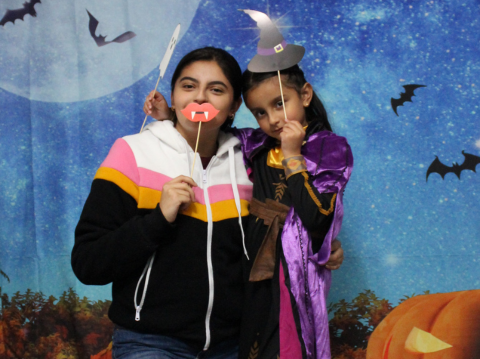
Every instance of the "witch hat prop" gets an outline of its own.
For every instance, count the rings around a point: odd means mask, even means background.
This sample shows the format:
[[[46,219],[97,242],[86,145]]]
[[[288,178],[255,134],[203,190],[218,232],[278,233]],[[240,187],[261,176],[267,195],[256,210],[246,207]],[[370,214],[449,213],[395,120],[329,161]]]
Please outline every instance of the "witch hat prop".
[[[266,14],[255,10],[239,10],[246,13],[255,21],[260,29],[260,39],[257,45],[257,53],[248,65],[248,69],[252,72],[269,72],[282,70],[294,66],[303,58],[305,51],[304,47],[287,43],[275,25]]]

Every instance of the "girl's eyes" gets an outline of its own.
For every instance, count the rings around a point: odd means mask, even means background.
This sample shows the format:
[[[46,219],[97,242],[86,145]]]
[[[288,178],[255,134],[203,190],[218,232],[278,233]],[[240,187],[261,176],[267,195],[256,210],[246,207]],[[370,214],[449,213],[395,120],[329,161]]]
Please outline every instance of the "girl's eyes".
[[[256,111],[254,114],[254,115],[257,119],[263,117],[265,115],[265,111]]]
[[[218,87],[214,87],[210,89],[210,91],[216,94],[222,94],[226,91],[222,88]],[[182,88],[188,90],[194,89],[195,87],[195,85],[190,83],[184,83],[183,85],[182,83]]]
[[[283,107],[283,104],[281,100],[276,103],[276,107]]]

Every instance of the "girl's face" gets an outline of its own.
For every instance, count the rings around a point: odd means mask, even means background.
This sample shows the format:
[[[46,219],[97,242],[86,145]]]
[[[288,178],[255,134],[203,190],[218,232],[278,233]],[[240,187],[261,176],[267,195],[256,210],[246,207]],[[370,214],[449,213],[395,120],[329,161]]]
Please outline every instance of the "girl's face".
[[[219,112],[214,118],[208,117],[209,121],[202,124],[202,132],[212,130],[218,130],[225,121],[228,116],[234,115],[241,103],[241,99],[234,101],[233,89],[230,83],[219,66],[215,61],[197,61],[185,67],[178,78],[171,96],[171,102],[175,109],[177,119],[176,128],[185,138],[187,134],[197,134],[199,123],[190,121],[180,112],[193,102],[200,105],[207,103],[216,108]]]
[[[280,140],[280,134],[285,124],[285,117],[282,102],[278,77],[270,77],[247,91],[245,98],[245,103],[256,119],[260,127],[267,135]],[[305,109],[310,103],[313,93],[313,89],[309,83],[306,82],[299,94],[295,88],[285,86],[285,77],[282,75],[282,86],[287,120],[300,122],[303,126],[307,125]]]

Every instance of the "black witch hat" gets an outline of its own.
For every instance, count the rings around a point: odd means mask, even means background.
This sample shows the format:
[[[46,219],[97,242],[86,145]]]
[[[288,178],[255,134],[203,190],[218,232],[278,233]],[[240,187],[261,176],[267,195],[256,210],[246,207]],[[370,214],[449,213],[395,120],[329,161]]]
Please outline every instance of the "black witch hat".
[[[260,39],[257,45],[257,53],[248,65],[248,69],[252,72],[268,72],[282,70],[293,66],[299,62],[303,58],[305,51],[304,47],[287,43],[277,28],[266,14],[255,10],[240,10],[249,15],[257,24],[260,29]]]

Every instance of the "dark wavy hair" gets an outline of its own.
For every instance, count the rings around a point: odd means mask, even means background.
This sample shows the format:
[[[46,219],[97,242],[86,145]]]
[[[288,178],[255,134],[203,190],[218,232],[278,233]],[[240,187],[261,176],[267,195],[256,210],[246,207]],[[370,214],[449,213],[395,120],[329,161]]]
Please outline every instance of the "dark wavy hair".
[[[205,47],[194,50],[187,54],[181,59],[176,68],[172,77],[171,84],[171,92],[173,93],[175,86],[175,84],[182,72],[184,68],[197,61],[215,61],[222,70],[222,71],[232,86],[234,93],[234,100],[237,100],[241,98],[242,90],[242,74],[240,66],[233,56],[223,49],[212,47]],[[227,118],[226,122],[221,126],[221,130],[225,131],[231,127],[234,119]],[[176,117],[174,112],[172,120],[176,123]]]
[[[313,90],[313,96],[309,106],[305,108],[307,122],[309,123],[313,121],[319,122],[321,126],[320,130],[327,130],[333,132],[329,122],[327,113],[322,102],[315,92]],[[306,80],[303,72],[297,64],[291,67],[280,71],[280,75],[286,75],[286,81],[281,82],[286,86],[293,88],[301,95],[301,91],[306,82]],[[247,92],[252,88],[259,85],[262,82],[274,76],[278,76],[277,72],[256,73],[246,70],[243,74],[243,96],[245,100]]]

